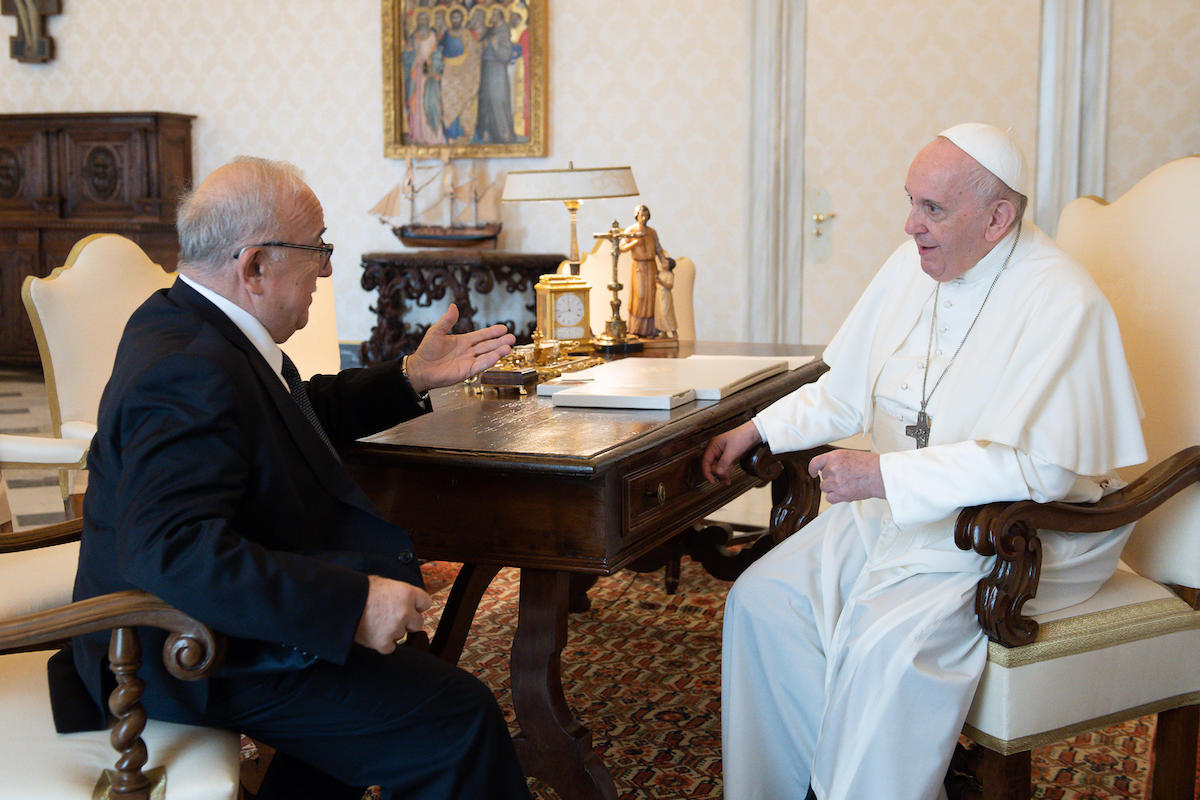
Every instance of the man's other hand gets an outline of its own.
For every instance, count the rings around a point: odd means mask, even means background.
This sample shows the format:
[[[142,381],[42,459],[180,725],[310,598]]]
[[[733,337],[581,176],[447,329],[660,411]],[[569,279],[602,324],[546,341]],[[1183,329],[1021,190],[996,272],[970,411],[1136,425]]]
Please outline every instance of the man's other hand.
[[[820,477],[822,490],[830,504],[870,498],[885,498],[886,494],[881,473],[879,455],[875,452],[851,450],[834,450],[815,457],[809,462],[809,475]]]
[[[398,641],[404,638],[408,633],[423,630],[423,612],[431,606],[431,599],[423,589],[413,585],[375,575],[369,575],[368,597],[355,636],[354,642],[386,655],[394,651]]]
[[[419,394],[438,387],[451,385],[473,376],[492,366],[511,351],[516,339],[503,324],[461,334],[450,333],[458,319],[458,307],[452,302],[445,314],[427,330],[416,350],[410,356],[407,363],[408,377],[413,389]]]
[[[708,445],[702,458],[701,469],[703,476],[711,483],[719,482],[729,486],[732,465],[761,440],[758,430],[750,420],[738,427],[714,437]]]

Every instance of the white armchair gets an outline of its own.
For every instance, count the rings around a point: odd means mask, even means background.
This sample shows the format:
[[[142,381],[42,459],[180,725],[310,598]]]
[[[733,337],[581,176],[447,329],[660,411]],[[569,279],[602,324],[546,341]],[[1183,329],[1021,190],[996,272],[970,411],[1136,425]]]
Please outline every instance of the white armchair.
[[[171,285],[175,277],[150,260],[134,242],[115,234],[94,234],[79,241],[69,253],[66,264],[44,278],[27,276],[22,287],[22,298],[32,324],[45,378],[52,432],[55,437],[90,439],[95,433],[99,399],[111,373],[119,340],[130,315],[154,291]],[[60,471],[64,499],[71,495],[81,496],[86,484],[82,470]]]
[[[988,663],[964,731],[986,749],[979,770],[985,798],[1029,798],[1030,749],[1084,731],[1148,714],[1158,714],[1152,796],[1157,800],[1193,798],[1200,716],[1200,610],[1200,446],[1200,352],[1195,348],[1196,300],[1200,295],[1200,228],[1195,219],[1200,203],[1200,156],[1172,161],[1154,171],[1111,205],[1096,198],[1079,198],[1065,207],[1058,225],[1058,243],[1088,267],[1116,310],[1126,351],[1145,410],[1144,427],[1151,467],[1122,490],[1093,505],[1017,503],[992,505],[963,512],[956,537],[960,547],[998,556],[993,576],[981,582],[976,602],[982,624],[991,638]],[[1139,520],[1122,557],[1126,563],[1088,602],[1032,620],[1019,614],[1025,598],[1036,593],[1039,561],[1036,528],[1086,532],[1110,529],[1133,519]]]
[[[140,704],[142,690],[135,673],[141,657],[133,625],[158,625],[176,633],[175,647],[163,655],[174,674],[186,680],[201,677],[212,669],[218,649],[212,631],[144,592],[125,592],[71,604],[82,520],[74,519],[60,524],[0,536],[0,800],[27,800],[36,796],[58,800],[92,800],[100,783],[133,790],[121,797],[170,800],[234,800],[239,792],[240,738],[231,732],[145,720]],[[53,651],[75,634],[110,628],[115,629],[110,657],[117,666],[118,688],[109,702],[118,720],[109,730],[69,734],[56,733],[49,700],[47,663]],[[88,440],[61,440],[0,434],[0,490],[4,485],[4,470],[79,464]],[[7,515],[7,502],[0,503],[0,519]]]

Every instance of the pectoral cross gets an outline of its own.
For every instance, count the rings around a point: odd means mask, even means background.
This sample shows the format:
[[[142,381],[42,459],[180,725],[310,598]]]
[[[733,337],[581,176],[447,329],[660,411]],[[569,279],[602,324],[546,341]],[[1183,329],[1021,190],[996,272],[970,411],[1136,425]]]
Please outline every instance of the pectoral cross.
[[[928,446],[931,423],[930,418],[924,410],[918,412],[916,425],[910,425],[905,427],[905,435],[915,439],[917,450]]]
[[[54,40],[46,34],[46,16],[61,14],[61,0],[0,0],[0,13],[16,16],[18,23],[18,35],[10,38],[10,56],[22,62],[33,63],[46,62],[54,59]]]

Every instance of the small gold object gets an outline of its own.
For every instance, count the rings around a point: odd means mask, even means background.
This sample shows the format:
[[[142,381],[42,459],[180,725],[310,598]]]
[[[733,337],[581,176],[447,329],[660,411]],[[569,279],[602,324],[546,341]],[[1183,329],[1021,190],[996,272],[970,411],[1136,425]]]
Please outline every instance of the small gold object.
[[[559,349],[569,352],[590,350],[591,334],[589,307],[590,283],[576,275],[544,274],[535,286],[537,328],[534,335],[535,344],[547,340],[557,341]]]
[[[480,374],[480,386],[495,388],[517,388],[521,394],[528,394],[529,388],[540,382],[559,377],[564,373],[576,371],[604,363],[604,359],[594,355],[584,356],[562,354],[557,347],[558,342],[553,342],[554,347],[545,346],[541,351],[542,360],[538,360],[538,344],[519,346],[494,366]]]
[[[618,278],[618,265],[620,254],[620,243],[622,239],[638,238],[643,234],[623,231],[615,219],[608,232],[593,234],[594,238],[608,240],[612,247],[612,281],[607,287],[612,295],[610,302],[612,316],[605,324],[604,333],[593,338],[593,345],[597,351],[608,353],[622,353],[637,352],[643,350],[643,343],[635,336],[629,335],[625,321],[620,316],[621,302],[619,292],[623,287]]]

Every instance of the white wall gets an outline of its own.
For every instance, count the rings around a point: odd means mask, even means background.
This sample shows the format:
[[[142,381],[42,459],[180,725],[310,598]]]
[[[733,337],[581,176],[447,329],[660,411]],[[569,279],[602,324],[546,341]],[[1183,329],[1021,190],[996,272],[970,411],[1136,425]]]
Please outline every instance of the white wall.
[[[195,169],[198,179],[238,153],[288,159],[302,168],[324,205],[334,256],[339,336],[346,341],[368,337],[375,316],[367,308],[374,298],[359,287],[359,256],[366,251],[401,249],[398,240],[365,211],[401,177],[403,162],[383,158],[380,0],[71,0],[48,22],[59,56],[48,65],[28,65],[0,56],[0,112],[160,110],[195,114]],[[586,203],[580,211],[580,247],[591,249],[592,233],[606,229],[614,217],[628,225],[635,202],[648,203],[666,250],[695,259],[700,275],[696,304],[706,309],[697,326],[702,338],[735,338],[741,295],[738,228],[744,206],[748,22],[738,4],[681,0],[550,0],[549,158],[488,161],[490,174],[516,169],[629,164],[641,190],[640,198]],[[567,252],[568,216],[561,204],[504,205],[502,250]],[[0,17],[0,44],[17,31],[14,17]]]
[[[401,176],[402,162],[382,158],[380,1],[364,0],[71,0],[48,23],[59,57],[48,65],[19,64],[0,50],[0,112],[115,110],[163,110],[195,114],[195,166],[198,178],[240,152],[287,159],[302,167],[325,206],[330,239],[339,247],[334,259],[340,338],[354,340],[370,335],[372,296],[359,288],[359,255],[365,251],[399,249],[399,242],[365,211]],[[639,198],[586,203],[579,214],[582,248],[615,217],[628,224],[636,201],[650,204],[664,245],[672,254],[689,256],[697,262],[697,332],[700,339],[744,339],[745,270],[742,229],[747,198],[749,112],[746,98],[751,71],[762,66],[750,49],[749,3],[707,0],[550,0],[549,158],[487,161],[491,174],[513,169],[630,164],[643,194]],[[1155,0],[1152,16],[1141,2],[1114,2],[1108,180],[1108,197],[1116,197],[1153,166],[1200,149],[1200,78],[1194,55],[1200,51],[1200,9],[1195,0]],[[882,75],[895,88],[895,71],[920,77],[891,90],[898,102],[919,105],[962,77],[956,69],[929,70],[921,49],[938,41],[921,36],[917,2],[856,0],[845,13],[884,21],[886,49],[825,66],[833,77],[822,96],[808,99],[870,108],[873,102],[846,89]],[[567,212],[559,205],[524,204],[504,207],[502,249],[548,252],[567,250]],[[1035,10],[1012,14],[1012,4],[989,0],[986,8],[1001,8],[1035,45],[1039,23]],[[1019,60],[1032,75],[1038,65],[1030,53],[981,46],[979,63]],[[864,148],[892,133],[882,119],[865,133]],[[915,28],[899,34],[886,20],[912,14]],[[17,30],[14,17],[0,17],[0,46]],[[806,313],[831,306],[817,295],[805,298]],[[1012,90],[1003,81],[978,87],[981,94]],[[866,196],[881,191],[874,185],[862,188]]]
[[[1110,78],[1108,151],[1105,194],[1108,201],[1118,198],[1146,174],[1169,160],[1200,153],[1200,3],[1195,0],[1155,0],[1152,6],[1138,2],[1114,2]]]

